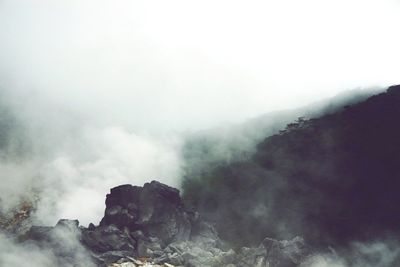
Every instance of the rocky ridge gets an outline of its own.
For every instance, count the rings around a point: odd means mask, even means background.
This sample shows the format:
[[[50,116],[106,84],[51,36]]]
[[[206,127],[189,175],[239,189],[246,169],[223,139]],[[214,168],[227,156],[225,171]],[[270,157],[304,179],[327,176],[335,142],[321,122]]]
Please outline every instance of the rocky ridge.
[[[200,173],[190,172],[191,166],[187,166],[182,185],[185,204],[192,206],[202,214],[203,218],[213,221],[215,227],[223,239],[238,245],[257,244],[261,242],[264,236],[272,236],[281,239],[287,239],[298,233],[302,234],[312,246],[323,249],[332,246],[339,250],[348,250],[355,241],[367,243],[387,237],[399,236],[400,206],[395,204],[400,202],[400,137],[400,84],[367,99],[341,108],[317,117],[300,117],[278,133],[266,137],[258,143],[252,156],[238,161],[202,166]],[[202,157],[207,158],[206,152]]]
[[[293,267],[298,266],[311,255],[310,249],[306,246],[303,239],[298,237],[288,241],[280,241],[267,238],[257,247],[250,248],[244,247],[236,251],[231,248],[220,239],[217,232],[211,224],[207,222],[196,212],[185,209],[178,190],[153,180],[142,187],[129,185],[123,185],[113,188],[107,196],[105,214],[99,225],[90,224],[87,228],[80,226],[78,220],[60,220],[55,227],[32,226],[27,232],[20,236],[23,243],[32,242],[42,247],[50,247],[60,260],[60,266],[88,266],[88,263],[81,263],[82,258],[87,257],[97,266],[131,267],[140,266],[165,266],[212,267],[216,266],[235,267]],[[75,243],[64,240],[77,240]]]

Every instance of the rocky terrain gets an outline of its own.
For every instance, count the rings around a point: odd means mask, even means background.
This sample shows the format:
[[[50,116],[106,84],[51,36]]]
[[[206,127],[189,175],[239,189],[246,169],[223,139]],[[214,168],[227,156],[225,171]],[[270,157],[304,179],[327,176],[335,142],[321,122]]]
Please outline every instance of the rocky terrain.
[[[183,203],[178,190],[153,180],[142,187],[129,185],[122,185],[111,189],[106,198],[106,207],[104,216],[99,225],[90,224],[87,228],[79,225],[79,221],[62,219],[54,227],[34,226],[18,234],[18,241],[23,244],[34,244],[42,248],[51,249],[59,261],[59,266],[118,266],[123,267],[146,266],[177,266],[200,267],[204,266],[249,267],[291,267],[298,266],[311,255],[310,249],[306,246],[302,238],[296,237],[291,240],[278,241],[267,237],[258,247],[244,247],[234,250],[220,239],[214,227],[202,218],[201,214],[186,209]]]
[[[36,214],[34,201],[21,201],[19,208],[6,214],[0,214],[0,239],[6,237],[3,248],[15,245],[14,255],[31,250],[37,252],[51,263],[33,266],[96,266],[133,267],[138,266],[241,267],[378,266],[400,266],[400,254],[398,241],[400,217],[399,194],[400,160],[400,128],[398,122],[400,114],[400,86],[392,86],[385,92],[312,119],[301,117],[279,132],[260,141],[251,156],[239,157],[234,161],[202,162],[200,170],[192,167],[193,157],[188,154],[187,168],[182,186],[184,194],[182,198],[179,190],[156,181],[137,186],[126,184],[112,188],[106,197],[104,216],[98,224],[80,225],[78,220],[62,219],[54,226],[36,226],[32,224],[32,215]],[[200,156],[208,159],[209,149],[214,143],[206,143],[206,149],[193,149],[204,151]],[[327,256],[329,262],[333,254],[333,265],[329,265],[320,260],[313,266],[315,259]]]

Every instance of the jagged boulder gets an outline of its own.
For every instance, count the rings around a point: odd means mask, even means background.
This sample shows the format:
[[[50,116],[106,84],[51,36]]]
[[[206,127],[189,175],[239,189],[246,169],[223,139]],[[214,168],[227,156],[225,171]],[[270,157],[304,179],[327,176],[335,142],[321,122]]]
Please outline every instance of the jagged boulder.
[[[124,227],[133,228],[139,217],[138,205],[141,189],[141,187],[129,185],[122,185],[111,189],[109,194],[107,194],[106,199],[106,207],[104,216],[99,225],[110,225],[112,224],[116,226],[120,229],[123,229]]]
[[[71,263],[75,266],[84,267],[94,267],[93,261],[88,250],[81,244],[82,229],[79,225],[79,220],[71,220],[61,219],[54,227],[38,226],[32,226],[24,235],[20,236],[20,241],[42,248],[46,250],[50,250],[57,260],[57,266],[72,266]]]
[[[203,220],[197,212],[190,212],[185,209],[178,190],[158,182],[153,181],[141,187],[129,185],[124,185],[113,188],[107,196],[105,214],[99,226],[91,224],[87,228],[79,226],[78,220],[61,220],[53,227],[34,226],[26,233],[25,240],[30,240],[53,249],[58,257],[65,262],[75,262],[87,257],[91,260],[81,266],[90,266],[91,261],[98,266],[109,266],[116,262],[118,266],[140,266],[138,259],[142,259],[152,265],[145,266],[223,267],[292,267],[299,266],[310,252],[300,237],[287,241],[282,241],[266,238],[260,246],[255,248],[243,248],[236,252],[230,248],[220,239],[216,230],[211,224]]]
[[[80,236],[79,222],[78,220],[74,220],[60,219],[54,227],[46,226],[33,226],[20,238],[23,240],[30,240],[38,242],[54,242],[54,236],[58,235],[62,232],[77,236]]]
[[[95,230],[84,229],[82,233],[82,240],[83,244],[95,252],[102,253],[109,251],[131,251],[132,256],[135,247],[136,241],[130,237],[129,233],[123,232],[113,225],[108,226],[101,226],[94,229]]]
[[[176,265],[180,265],[190,267],[219,267],[223,266],[238,267],[297,267],[311,255],[310,249],[306,245],[301,237],[295,237],[294,239],[281,241],[269,238],[266,238],[260,246],[253,248],[241,248],[238,253],[231,249],[225,249],[213,243],[209,243],[207,239],[194,241],[177,242],[170,244],[163,252],[165,253],[160,257],[155,259],[155,263],[160,263],[167,262]]]
[[[45,241],[50,239],[51,234],[53,227],[45,226],[32,226],[22,238],[22,240],[31,240],[40,242]]]
[[[179,190],[160,183],[154,180],[150,183],[146,183],[143,187],[128,185],[124,185],[113,188],[106,198],[106,208],[104,217],[99,225],[103,226],[114,225],[121,230],[127,229],[132,232],[137,231],[141,231],[147,236],[159,238],[162,246],[165,246],[174,241],[189,240],[191,229],[191,215],[185,211],[179,194]]]
[[[113,244],[129,244],[134,247],[134,253],[136,257],[149,258],[160,264],[167,263],[185,266],[222,266],[233,261],[234,251],[224,251],[217,232],[212,225],[202,220],[198,213],[185,210],[178,190],[158,182],[153,181],[141,187],[129,185],[124,185],[113,188],[107,196],[106,201],[106,211],[99,227],[91,226],[83,231],[83,241],[86,246],[97,253],[95,257],[108,261],[104,256],[106,251],[117,251]]]
[[[204,221],[200,219],[198,219],[193,222],[192,226],[192,230],[190,238],[190,241],[197,243],[205,244],[205,245],[213,247],[219,247],[222,245],[220,239],[216,230],[211,224]]]
[[[228,264],[232,264],[236,262],[236,253],[232,249],[225,251],[223,249],[210,245],[210,243],[206,243],[189,241],[185,241],[183,242],[177,242],[170,244],[163,252],[165,253],[160,257],[155,259],[155,262],[158,263],[167,262],[176,265],[191,267],[216,267],[227,266]]]

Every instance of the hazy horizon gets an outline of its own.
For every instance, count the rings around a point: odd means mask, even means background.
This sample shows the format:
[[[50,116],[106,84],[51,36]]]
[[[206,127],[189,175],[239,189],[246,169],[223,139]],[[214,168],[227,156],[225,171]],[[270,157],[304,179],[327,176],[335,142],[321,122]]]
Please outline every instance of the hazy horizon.
[[[18,101],[33,101],[38,98],[59,109],[72,110],[78,114],[100,118],[104,124],[121,125],[136,131],[175,131],[204,129],[226,122],[238,122],[268,112],[299,107],[350,89],[388,86],[400,82],[397,73],[397,65],[400,60],[400,38],[397,33],[400,5],[398,1],[361,0],[326,2],[312,0],[300,1],[203,1],[199,3],[184,1],[48,1],[2,0],[0,7],[0,88],[13,92]]]
[[[0,218],[27,201],[35,207],[30,219],[34,225],[54,225],[60,218],[79,219],[81,226],[99,222],[104,213],[104,199],[110,188],[123,184],[139,185],[154,180],[179,188],[183,178],[185,159],[182,151],[188,135],[212,128],[218,136],[210,146],[212,151],[194,151],[194,161],[204,156],[204,162],[194,162],[201,168],[213,160],[232,159],[234,152],[251,152],[256,143],[275,131],[271,125],[284,125],[281,116],[264,124],[262,128],[242,126],[246,131],[236,131],[224,126],[244,122],[249,119],[280,110],[292,110],[306,105],[321,108],[320,101],[356,89],[363,93],[399,84],[400,40],[400,0],[338,0],[332,1],[310,0],[208,0],[198,1],[176,0],[167,1],[159,0],[134,1],[128,0],[0,0],[0,180]],[[30,248],[14,243],[0,232],[0,265],[23,265],[28,257],[31,265],[37,267],[58,265],[54,254],[40,248]],[[380,260],[394,252],[384,245],[372,246],[358,246],[355,251],[369,250],[364,255],[378,255]],[[347,266],[340,260],[320,258],[312,267]],[[82,253],[82,246],[76,237],[66,237],[67,244]],[[286,113],[285,121],[293,119]]]

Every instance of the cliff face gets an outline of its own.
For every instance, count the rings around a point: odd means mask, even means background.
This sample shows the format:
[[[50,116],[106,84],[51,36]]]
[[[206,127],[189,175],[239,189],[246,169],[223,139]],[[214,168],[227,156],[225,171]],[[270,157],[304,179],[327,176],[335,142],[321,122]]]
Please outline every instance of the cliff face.
[[[283,239],[300,233],[314,245],[345,245],[355,240],[364,241],[399,233],[400,213],[400,133],[400,86],[392,86],[384,93],[373,96],[360,103],[345,107],[337,112],[313,119],[300,118],[278,134],[265,139],[259,144],[253,157],[249,159],[215,167],[197,176],[188,176],[183,185],[185,201],[198,209],[207,218],[215,222],[222,237],[236,244],[258,243],[264,235]]]

